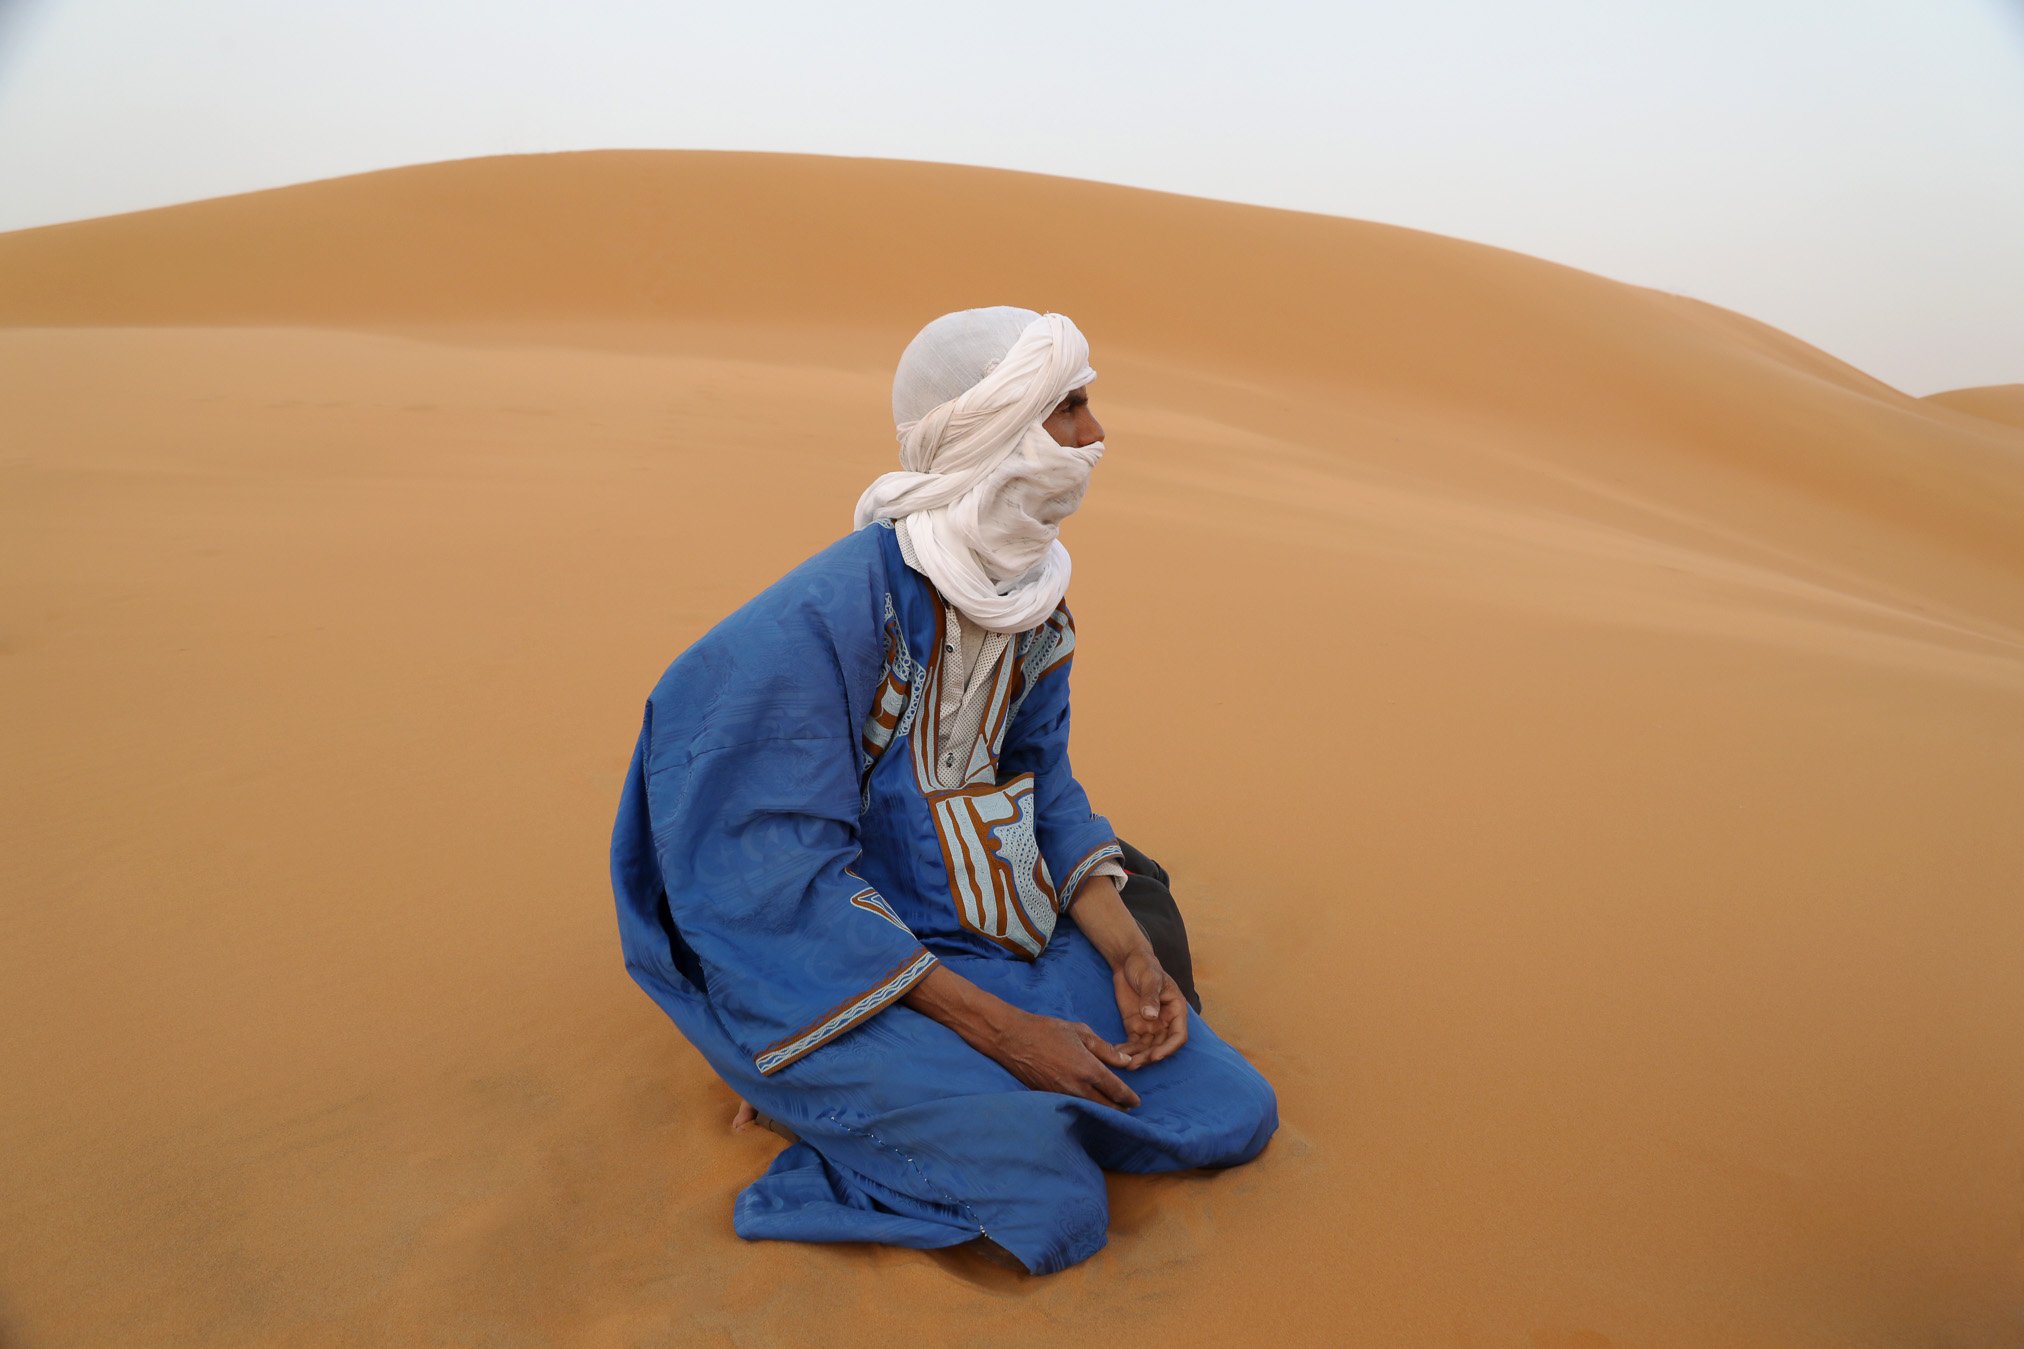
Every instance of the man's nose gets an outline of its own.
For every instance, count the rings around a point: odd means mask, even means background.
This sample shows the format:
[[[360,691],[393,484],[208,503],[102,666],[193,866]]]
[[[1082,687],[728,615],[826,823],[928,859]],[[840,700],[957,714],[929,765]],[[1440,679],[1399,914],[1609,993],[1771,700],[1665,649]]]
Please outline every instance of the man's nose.
[[[1104,429],[1094,416],[1085,410],[1081,410],[1077,420],[1077,449],[1104,440]]]

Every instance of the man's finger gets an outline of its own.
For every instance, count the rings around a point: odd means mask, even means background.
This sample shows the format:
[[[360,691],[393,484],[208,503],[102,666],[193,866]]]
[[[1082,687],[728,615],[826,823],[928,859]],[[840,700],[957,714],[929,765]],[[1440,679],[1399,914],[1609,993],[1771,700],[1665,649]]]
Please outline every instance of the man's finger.
[[[1140,1103],[1140,1098],[1114,1074],[1099,1063],[1093,1066],[1094,1071],[1089,1084],[1101,1095],[1091,1097],[1127,1110],[1137,1107]]]
[[[1111,1044],[1086,1026],[1080,1026],[1079,1031],[1084,1047],[1102,1063],[1129,1066],[1132,1056],[1128,1047]]]
[[[1140,1014],[1148,1023],[1155,1023],[1159,1020],[1161,994],[1166,980],[1163,971],[1156,965],[1141,967],[1132,983],[1141,1000]]]
[[[1176,998],[1170,1015],[1149,1055],[1150,1062],[1167,1058],[1184,1045],[1187,1039],[1188,1019],[1186,1005]]]

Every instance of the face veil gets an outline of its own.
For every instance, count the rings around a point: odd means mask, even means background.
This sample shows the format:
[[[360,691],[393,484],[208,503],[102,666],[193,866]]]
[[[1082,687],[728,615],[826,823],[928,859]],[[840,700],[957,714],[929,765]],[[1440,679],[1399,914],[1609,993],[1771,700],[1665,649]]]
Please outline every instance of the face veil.
[[[894,404],[902,469],[877,478],[856,504],[854,528],[876,520],[903,520],[922,569],[950,603],[977,625],[998,632],[1026,631],[1044,621],[1065,595],[1072,570],[1068,552],[1057,538],[1059,523],[1077,508],[1104,446],[1062,447],[1040,425],[1068,393],[1094,380],[1085,337],[1064,315],[1001,308],[958,312],[932,322],[909,345],[895,377]]]

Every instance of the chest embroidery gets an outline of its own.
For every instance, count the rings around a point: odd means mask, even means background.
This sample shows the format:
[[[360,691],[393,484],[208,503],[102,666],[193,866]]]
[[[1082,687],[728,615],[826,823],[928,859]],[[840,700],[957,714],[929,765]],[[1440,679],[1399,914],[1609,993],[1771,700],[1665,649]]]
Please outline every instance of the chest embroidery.
[[[986,784],[939,792],[930,797],[936,828],[959,920],[963,926],[1029,959],[1039,956],[1051,936],[1059,910],[1058,897],[1037,842],[1034,776],[1023,773],[1003,784]]]
[[[926,665],[912,658],[890,596],[885,597],[886,655],[882,679],[862,731],[865,802],[869,806],[870,772],[896,739],[906,738],[915,787],[929,805],[957,917],[963,927],[1024,958],[1036,958],[1049,942],[1060,912],[1060,897],[1038,844],[1036,782],[1029,772],[998,782],[998,762],[1008,728],[1037,681],[1066,662],[1073,651],[1075,630],[1064,607],[1038,629],[1020,635],[998,664],[977,731],[968,744],[950,744],[937,763],[946,619],[938,605],[932,654]]]
[[[912,720],[914,703],[912,695],[922,668],[911,656],[890,594],[884,600],[884,651],[883,674],[873,699],[871,709],[861,729],[862,776],[867,786],[871,769],[897,736],[901,735]]]

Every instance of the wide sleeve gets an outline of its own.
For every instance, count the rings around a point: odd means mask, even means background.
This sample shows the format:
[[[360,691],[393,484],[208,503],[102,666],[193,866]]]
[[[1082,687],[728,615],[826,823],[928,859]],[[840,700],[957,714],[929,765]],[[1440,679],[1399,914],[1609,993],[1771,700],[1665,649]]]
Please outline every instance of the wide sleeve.
[[[854,702],[869,707],[881,649],[852,622],[836,632],[834,602],[827,614],[764,607],[735,617],[675,663],[651,698],[614,839],[613,867],[629,964],[649,993],[678,975],[700,991],[725,1029],[765,1074],[776,1073],[890,1005],[926,976],[936,961],[873,888],[849,869],[858,854],[859,783]],[[822,596],[826,577],[818,573],[802,585]]]
[[[854,736],[833,737],[759,740],[708,749],[646,781],[648,809],[673,924],[700,963],[708,997],[721,1022],[765,1074],[777,1072],[900,998],[928,973],[935,960],[871,887],[848,869],[858,852]]]
[[[1110,822],[1093,811],[1088,796],[1073,774],[1068,755],[1070,724],[1069,672],[1076,644],[1072,617],[1064,605],[1021,647],[1017,701],[1000,755],[1000,774],[1034,774],[1038,843],[1064,908],[1072,903],[1082,884],[1100,863],[1123,858]]]

